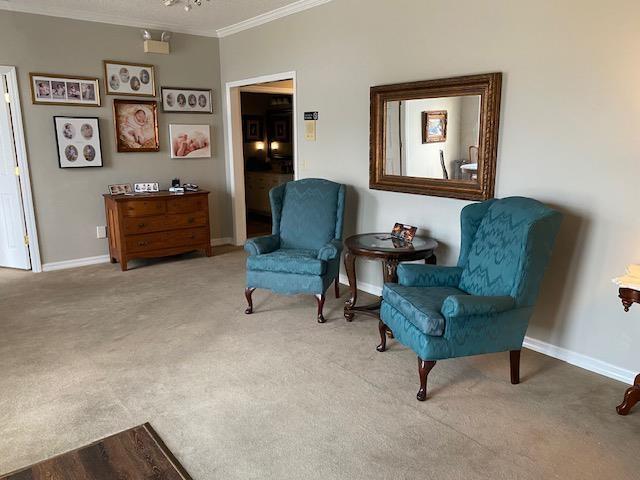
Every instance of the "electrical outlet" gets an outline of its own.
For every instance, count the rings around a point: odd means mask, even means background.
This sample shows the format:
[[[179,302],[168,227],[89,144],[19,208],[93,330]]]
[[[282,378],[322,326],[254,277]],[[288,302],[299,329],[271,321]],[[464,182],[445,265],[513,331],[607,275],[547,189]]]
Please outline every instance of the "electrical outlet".
[[[97,226],[97,238],[99,239],[106,238],[107,236],[107,227],[105,226]]]

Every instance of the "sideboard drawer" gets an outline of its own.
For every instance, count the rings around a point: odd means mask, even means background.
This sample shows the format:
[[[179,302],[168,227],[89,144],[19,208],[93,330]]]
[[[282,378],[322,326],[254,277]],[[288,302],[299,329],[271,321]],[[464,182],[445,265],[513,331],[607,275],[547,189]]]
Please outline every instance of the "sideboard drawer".
[[[149,251],[166,247],[166,232],[160,232],[158,233],[153,233],[142,235],[137,235],[126,237],[126,248],[127,252],[136,252]]]
[[[166,215],[167,229],[183,228],[188,227],[195,227],[206,226],[208,222],[208,215],[204,212],[200,211],[191,213],[170,215]]]
[[[166,230],[167,226],[167,219],[165,215],[161,215],[159,216],[148,216],[143,218],[137,217],[124,217],[123,221],[124,225],[124,235],[132,235],[162,231]]]
[[[185,213],[201,211],[207,208],[207,196],[194,196],[192,197],[178,197],[167,200],[167,213],[171,214],[176,213]]]
[[[166,210],[166,204],[164,200],[139,200],[135,201],[131,201],[123,203],[123,212],[125,216],[133,217],[164,214]]]
[[[165,232],[167,245],[178,247],[192,245],[201,245],[209,241],[209,230],[205,227],[200,227],[202,228],[175,230],[176,231]]]

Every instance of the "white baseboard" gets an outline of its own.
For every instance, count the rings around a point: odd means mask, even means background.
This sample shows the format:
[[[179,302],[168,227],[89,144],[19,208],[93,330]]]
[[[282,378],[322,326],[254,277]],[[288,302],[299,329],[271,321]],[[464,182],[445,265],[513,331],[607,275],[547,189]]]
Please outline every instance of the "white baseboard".
[[[55,262],[46,263],[42,265],[42,270],[45,272],[92,265],[109,262],[109,255],[100,255],[98,256],[88,257]],[[232,244],[233,240],[229,237],[224,237],[222,238],[215,238],[211,239],[211,246],[218,246]]]
[[[524,340],[523,346],[529,349],[557,359],[592,372],[629,384],[633,384],[637,372],[622,368],[586,355],[576,352],[533,338],[526,336]],[[376,296],[380,296],[382,291],[381,287],[369,283],[357,281],[358,289]],[[347,285],[349,284],[347,275],[340,273],[340,282]]]
[[[97,264],[109,262],[109,255],[100,255],[98,256],[81,258],[55,262],[46,263],[42,265],[43,272],[46,272],[65,269]]]
[[[561,360],[570,364],[590,371],[628,384],[632,384],[637,373],[586,355],[573,351],[539,340],[526,336],[522,345],[529,349],[557,359]]]

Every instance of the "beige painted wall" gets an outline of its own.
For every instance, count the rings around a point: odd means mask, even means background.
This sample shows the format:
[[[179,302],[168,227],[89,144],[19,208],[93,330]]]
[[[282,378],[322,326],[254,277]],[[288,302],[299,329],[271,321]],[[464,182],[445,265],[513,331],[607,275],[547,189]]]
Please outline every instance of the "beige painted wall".
[[[302,112],[319,110],[317,142],[299,141],[300,177],[326,177],[348,185],[346,233],[388,229],[397,221],[416,225],[440,241],[440,263],[453,264],[458,256],[460,210],[467,201],[368,190],[369,86],[492,71],[504,71],[496,196],[529,195],[564,211],[565,221],[528,335],[630,370],[640,370],[637,345],[640,341],[640,307],[624,314],[611,278],[622,272],[627,262],[640,262],[640,224],[638,220],[638,179],[640,175],[640,29],[640,3],[635,0],[598,1],[594,0],[542,0],[535,2],[504,0],[409,1],[363,0],[335,0],[327,4],[220,40],[222,82],[291,70],[297,71],[299,131],[303,131]],[[379,265],[371,263],[360,266],[360,280],[381,285]]]
[[[50,17],[0,11],[0,64],[17,66],[42,259],[46,263],[107,254],[107,240],[96,238],[96,226],[105,224],[102,195],[109,184],[142,181],[159,181],[162,188],[168,188],[171,178],[178,177],[183,181],[195,183],[211,191],[212,237],[217,238],[230,236],[230,211],[227,205],[222,131],[218,49],[218,39],[176,34],[171,39],[171,55],[144,54],[140,29]],[[115,97],[104,95],[104,82],[101,81],[102,106],[98,108],[31,105],[28,72],[40,72],[103,77],[103,59],[155,64],[157,86],[178,86],[210,88],[214,90],[214,115],[171,114],[159,113],[160,152],[150,153],[116,153],[113,126],[112,103]],[[104,160],[104,168],[74,169],[59,169],[52,120],[53,115],[99,116]],[[169,159],[168,123],[189,123],[210,124],[212,128],[213,159],[173,160]]]

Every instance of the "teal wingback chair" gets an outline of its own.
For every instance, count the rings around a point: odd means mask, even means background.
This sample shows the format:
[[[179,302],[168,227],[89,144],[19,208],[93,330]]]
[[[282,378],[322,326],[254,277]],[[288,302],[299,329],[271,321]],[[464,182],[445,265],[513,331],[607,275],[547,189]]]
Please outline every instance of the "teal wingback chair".
[[[380,330],[381,342],[376,349],[382,353],[386,348],[386,330],[390,329],[397,340],[417,353],[419,366],[420,388],[417,394],[418,400],[425,401],[427,394],[427,377],[437,360],[495,352],[510,351],[511,371],[511,383],[519,384],[519,369],[520,351],[537,296],[539,287],[561,222],[561,214],[536,200],[520,197],[491,200],[466,206],[461,212],[461,247],[457,266],[450,267],[430,265],[403,264],[398,267],[398,283],[386,283],[383,288],[383,300],[380,313]]]
[[[333,281],[337,299],[339,295],[338,280],[342,247],[342,235],[345,200],[345,186],[323,179],[303,179],[286,183],[271,190],[269,194],[272,213],[272,235],[247,240],[244,248],[249,254],[247,261],[247,281],[245,293],[248,304],[245,314],[253,313],[252,294],[256,288],[265,288],[281,294],[313,294],[317,301],[317,321],[324,324],[323,309],[326,291]]]

